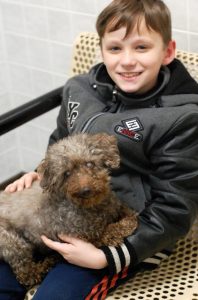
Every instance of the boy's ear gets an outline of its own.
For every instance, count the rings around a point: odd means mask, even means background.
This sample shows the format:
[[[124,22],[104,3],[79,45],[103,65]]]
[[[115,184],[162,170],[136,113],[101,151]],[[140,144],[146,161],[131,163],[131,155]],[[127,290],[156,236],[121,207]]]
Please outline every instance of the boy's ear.
[[[176,42],[174,40],[170,40],[172,41],[169,41],[168,45],[166,46],[165,55],[162,65],[167,65],[169,64],[174,60],[175,56],[176,46]]]

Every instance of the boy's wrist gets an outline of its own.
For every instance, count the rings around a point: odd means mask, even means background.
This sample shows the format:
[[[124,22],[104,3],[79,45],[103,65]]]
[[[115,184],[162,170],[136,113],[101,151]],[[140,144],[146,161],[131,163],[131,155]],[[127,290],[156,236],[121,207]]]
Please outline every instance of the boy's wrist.
[[[101,249],[97,249],[96,264],[96,269],[102,269],[107,267],[108,265],[107,259],[105,254]]]

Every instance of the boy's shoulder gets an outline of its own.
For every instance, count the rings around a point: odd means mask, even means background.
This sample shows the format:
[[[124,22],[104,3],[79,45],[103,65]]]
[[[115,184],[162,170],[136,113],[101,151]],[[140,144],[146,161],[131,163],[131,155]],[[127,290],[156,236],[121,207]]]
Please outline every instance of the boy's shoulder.
[[[181,61],[175,58],[171,63],[167,66],[170,71],[170,78],[165,90],[165,94],[198,94],[198,84]]]
[[[69,78],[66,83],[64,87],[64,91],[69,90],[67,89],[71,89],[73,88],[78,89],[78,87],[82,87],[87,88],[89,85],[89,77],[88,73],[83,74],[75,75]]]

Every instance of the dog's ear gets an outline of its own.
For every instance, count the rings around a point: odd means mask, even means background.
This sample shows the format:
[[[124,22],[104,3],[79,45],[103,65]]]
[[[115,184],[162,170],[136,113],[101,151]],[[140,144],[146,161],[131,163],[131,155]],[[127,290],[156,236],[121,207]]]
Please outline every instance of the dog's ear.
[[[54,179],[54,173],[49,163],[48,164],[49,160],[46,158],[44,159],[43,159],[37,168],[37,172],[38,172],[41,178],[40,185],[43,189],[44,191],[48,191],[48,192],[52,191],[55,184]]]
[[[38,166],[37,169],[38,174],[42,177],[43,177],[43,175],[46,169],[46,163],[45,159],[43,159]]]
[[[120,163],[120,157],[117,142],[117,140],[115,136],[106,134],[107,133],[101,133],[97,134],[94,134],[92,137],[92,154],[100,155],[104,156],[102,158],[105,166],[112,169],[117,168],[119,167]]]
[[[41,180],[40,182],[40,186],[45,190],[49,183],[48,182],[49,174],[49,170],[48,166],[47,161],[46,159],[43,159],[37,168],[37,171],[40,176]]]

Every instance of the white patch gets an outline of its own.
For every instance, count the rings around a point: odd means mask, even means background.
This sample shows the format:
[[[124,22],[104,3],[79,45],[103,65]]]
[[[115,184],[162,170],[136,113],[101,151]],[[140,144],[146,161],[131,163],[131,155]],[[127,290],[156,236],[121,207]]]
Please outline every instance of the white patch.
[[[138,142],[142,141],[143,137],[142,134],[141,134],[137,132],[143,130],[143,126],[142,125],[138,119],[139,118],[134,118],[132,119],[124,120],[122,121],[122,125],[117,125],[115,128],[115,132],[119,134],[137,142]]]

